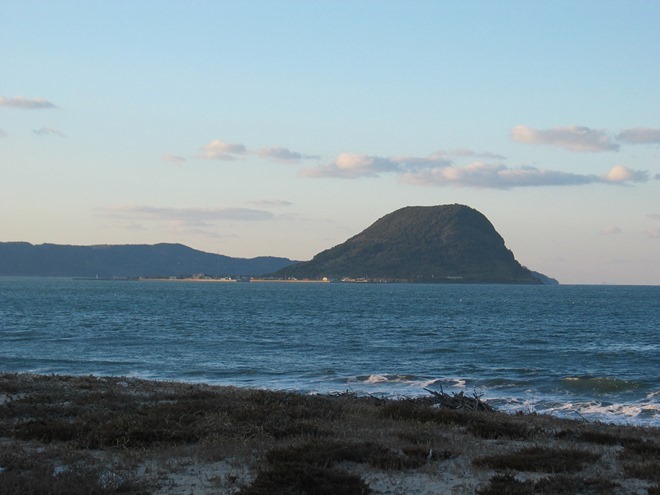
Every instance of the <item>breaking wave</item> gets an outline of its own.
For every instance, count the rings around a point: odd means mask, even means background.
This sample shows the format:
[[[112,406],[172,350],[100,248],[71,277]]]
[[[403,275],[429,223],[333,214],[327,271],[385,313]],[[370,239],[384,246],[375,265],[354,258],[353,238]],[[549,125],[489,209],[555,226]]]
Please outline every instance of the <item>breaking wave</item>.
[[[561,380],[562,384],[567,390],[577,392],[590,392],[598,394],[609,394],[622,392],[636,390],[644,386],[642,383],[634,381],[614,378],[610,377],[597,377],[585,376],[583,377],[566,377]]]

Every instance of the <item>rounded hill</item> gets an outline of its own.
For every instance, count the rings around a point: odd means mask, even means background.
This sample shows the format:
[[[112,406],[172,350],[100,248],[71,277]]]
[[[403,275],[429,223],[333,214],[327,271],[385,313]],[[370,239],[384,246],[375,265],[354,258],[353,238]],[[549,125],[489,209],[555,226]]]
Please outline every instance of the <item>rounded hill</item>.
[[[487,218],[475,209],[462,205],[454,204],[428,207],[406,207],[384,216],[362,232],[339,245],[318,254],[311,260],[286,267],[275,274],[279,277],[316,279],[325,277],[337,279],[361,279],[403,281],[495,283],[541,283],[529,270],[516,261],[512,252],[506,248],[504,241]]]

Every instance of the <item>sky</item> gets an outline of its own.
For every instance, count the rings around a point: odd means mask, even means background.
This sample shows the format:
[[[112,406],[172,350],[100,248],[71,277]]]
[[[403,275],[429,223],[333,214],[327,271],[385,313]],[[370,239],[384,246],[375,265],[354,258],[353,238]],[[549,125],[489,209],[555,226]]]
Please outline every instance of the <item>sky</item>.
[[[568,284],[660,284],[660,2],[645,0],[518,1],[262,0],[237,1],[209,0],[0,0],[0,240],[79,245],[181,243],[199,250],[236,257],[279,256],[304,261],[364,230],[379,218],[402,207],[460,203],[476,208],[488,218],[520,263]]]

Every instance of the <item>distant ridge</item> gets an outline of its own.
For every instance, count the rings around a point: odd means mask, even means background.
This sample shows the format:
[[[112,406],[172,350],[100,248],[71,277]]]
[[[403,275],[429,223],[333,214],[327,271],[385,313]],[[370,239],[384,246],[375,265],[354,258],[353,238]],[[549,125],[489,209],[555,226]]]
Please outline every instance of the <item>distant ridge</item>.
[[[258,276],[278,270],[295,262],[286,258],[268,257],[259,257],[250,259],[236,258],[199,251],[180,244],[132,245],[109,245],[79,246],[48,244],[34,245],[24,242],[0,242],[0,276],[9,276],[110,277],[153,277],[188,276],[201,273],[211,276]]]
[[[288,266],[275,273],[273,277],[296,278],[365,279],[399,281],[460,283],[516,283],[528,284],[557,283],[552,279],[531,271],[516,261],[512,252],[506,247],[503,239],[484,215],[474,209],[463,205],[456,204],[426,207],[406,207],[384,216],[362,232],[339,245],[318,254],[310,261]]]

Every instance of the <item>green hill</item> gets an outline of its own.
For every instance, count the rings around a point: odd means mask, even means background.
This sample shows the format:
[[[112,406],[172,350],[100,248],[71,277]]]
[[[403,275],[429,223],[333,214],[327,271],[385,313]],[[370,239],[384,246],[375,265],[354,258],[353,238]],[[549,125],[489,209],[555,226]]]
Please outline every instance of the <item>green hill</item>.
[[[380,279],[401,281],[489,283],[519,283],[538,284],[542,281],[529,270],[516,261],[512,252],[506,248],[504,241],[485,216],[476,210],[462,204],[426,207],[406,207],[384,216],[362,232],[339,245],[318,254],[310,261],[288,266],[275,273],[275,277],[316,279],[326,277],[333,279],[352,278]]]
[[[185,276],[200,273],[213,276],[254,276],[272,272],[293,263],[290,259],[270,257],[260,257],[249,259],[235,258],[199,251],[180,244],[75,246],[48,244],[34,245],[23,242],[0,243],[0,276],[43,276],[102,277],[146,277]]]

